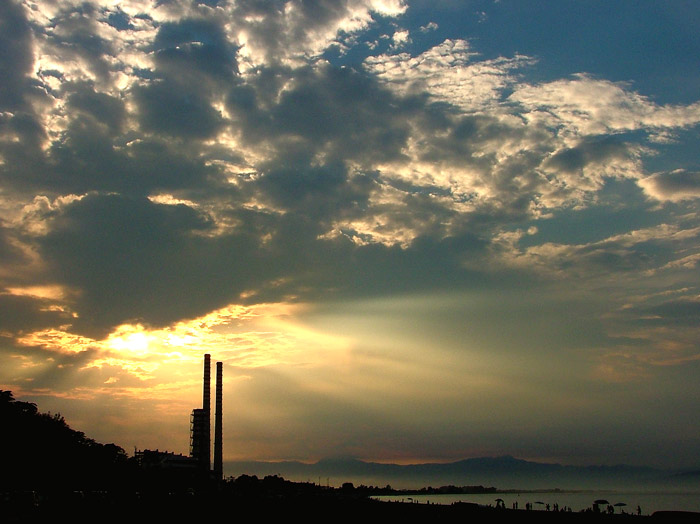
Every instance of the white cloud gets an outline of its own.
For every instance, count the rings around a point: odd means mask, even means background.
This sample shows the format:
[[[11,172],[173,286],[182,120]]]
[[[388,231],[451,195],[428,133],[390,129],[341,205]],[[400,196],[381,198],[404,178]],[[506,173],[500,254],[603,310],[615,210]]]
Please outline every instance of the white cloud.
[[[270,4],[269,8],[261,6],[232,4],[228,9],[229,19],[228,30],[231,37],[243,46],[240,51],[244,64],[251,68],[271,63],[300,64],[312,57],[317,57],[342,34],[352,34],[367,28],[372,22],[374,13],[389,17],[395,17],[405,12],[407,6],[403,0],[345,0],[338,2],[325,2],[310,4],[297,0],[289,0],[278,6]]]
[[[446,40],[442,43],[413,58],[408,52],[396,55],[383,55],[368,57],[365,61],[365,67],[391,88],[402,94],[427,92],[435,101],[447,102],[466,112],[497,110],[503,89],[513,82],[512,71],[533,62],[529,57],[520,56],[510,59],[502,58],[474,62],[473,58],[478,56],[466,40]]]
[[[392,49],[399,49],[406,46],[411,43],[411,41],[408,30],[398,30],[393,33],[392,39]]]
[[[638,93],[628,90],[626,85],[605,80],[598,80],[584,74],[578,74],[572,79],[562,80],[536,85],[519,85],[509,97],[509,101],[520,104],[525,110],[524,117],[531,122],[542,122],[551,127],[563,126],[562,135],[573,137],[614,133],[643,129],[651,131],[695,125],[700,123],[700,103],[683,106],[660,106]]]

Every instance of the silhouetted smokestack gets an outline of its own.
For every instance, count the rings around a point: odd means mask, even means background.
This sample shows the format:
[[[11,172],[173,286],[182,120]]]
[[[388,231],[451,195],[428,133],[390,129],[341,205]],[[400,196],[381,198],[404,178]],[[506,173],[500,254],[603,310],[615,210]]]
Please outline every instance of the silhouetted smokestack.
[[[210,363],[211,361],[210,354],[204,354],[204,371],[203,394],[203,408],[205,421],[203,422],[204,428],[204,432],[202,442],[202,456],[201,454],[202,467],[209,471],[211,464],[211,444],[210,411],[211,407],[210,396]]]
[[[223,465],[222,461],[223,441],[222,421],[223,373],[222,362],[216,362],[216,388],[215,421],[214,452],[214,475],[216,480],[221,480],[223,476]]]

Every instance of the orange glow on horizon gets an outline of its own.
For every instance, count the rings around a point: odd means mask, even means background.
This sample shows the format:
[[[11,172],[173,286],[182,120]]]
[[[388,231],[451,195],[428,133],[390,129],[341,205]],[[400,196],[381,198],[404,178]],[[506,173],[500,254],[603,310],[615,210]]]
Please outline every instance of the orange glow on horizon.
[[[175,380],[182,374],[182,363],[198,365],[203,353],[211,353],[212,357],[239,368],[254,368],[294,362],[300,358],[306,361],[312,353],[316,353],[347,349],[349,343],[342,337],[324,334],[298,324],[294,318],[307,307],[300,304],[274,303],[249,306],[232,304],[197,318],[181,321],[163,328],[151,328],[139,323],[118,325],[105,339],[99,340],[71,333],[69,326],[32,332],[16,340],[19,344],[37,347],[63,355],[78,354],[92,349],[96,355],[81,368],[113,369],[115,373],[124,374],[142,381],[151,379],[160,384]],[[119,381],[114,375],[105,379],[104,384],[116,385]]]

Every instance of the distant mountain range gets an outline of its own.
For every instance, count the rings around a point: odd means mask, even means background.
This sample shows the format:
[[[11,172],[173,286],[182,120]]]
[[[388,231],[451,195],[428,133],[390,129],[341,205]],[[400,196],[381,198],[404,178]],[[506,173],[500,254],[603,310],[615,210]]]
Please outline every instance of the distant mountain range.
[[[224,465],[225,475],[232,476],[246,474],[259,476],[278,475],[292,481],[308,481],[337,486],[345,482],[352,482],[356,485],[391,486],[395,488],[407,488],[437,487],[446,485],[495,487],[501,489],[638,489],[642,488],[700,490],[700,471],[676,471],[623,465],[607,466],[575,466],[527,461],[508,456],[467,459],[450,463],[437,463],[405,465],[373,463],[354,459],[326,459],[310,464],[298,462],[228,462]]]

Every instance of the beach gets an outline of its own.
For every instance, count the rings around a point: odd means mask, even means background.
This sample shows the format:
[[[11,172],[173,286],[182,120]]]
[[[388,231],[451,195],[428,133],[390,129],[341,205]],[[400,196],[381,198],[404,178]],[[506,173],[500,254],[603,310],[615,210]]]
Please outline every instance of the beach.
[[[337,519],[375,522],[400,519],[417,519],[439,523],[466,522],[511,522],[515,523],[544,522],[558,523],[593,522],[657,522],[698,521],[700,513],[682,512],[655,512],[651,515],[640,515],[586,511],[549,511],[537,509],[528,510],[485,506],[472,503],[458,502],[447,504],[378,501],[367,497],[347,496],[336,493],[329,495],[286,495],[278,494],[248,497],[220,493],[201,496],[185,496],[165,493],[138,498],[125,499],[88,497],[84,498],[55,498],[42,504],[24,506],[13,511],[3,511],[4,521],[11,524],[48,522],[54,520],[68,520],[75,523],[94,522],[129,524],[152,522],[190,523],[214,519],[226,519],[235,520],[241,517],[268,520],[302,519],[306,522]]]
[[[660,511],[683,511],[700,512],[700,495],[696,492],[613,491],[571,490],[527,491],[502,491],[494,493],[450,494],[431,494],[389,495],[375,497],[379,500],[389,502],[411,502],[419,504],[433,504],[450,505],[457,502],[469,502],[484,506],[495,506],[500,498],[506,508],[525,509],[527,504],[531,504],[534,510],[543,511],[552,510],[556,507],[561,508],[569,508],[576,513],[591,508],[595,500],[607,500],[616,514],[629,513],[647,515]]]

